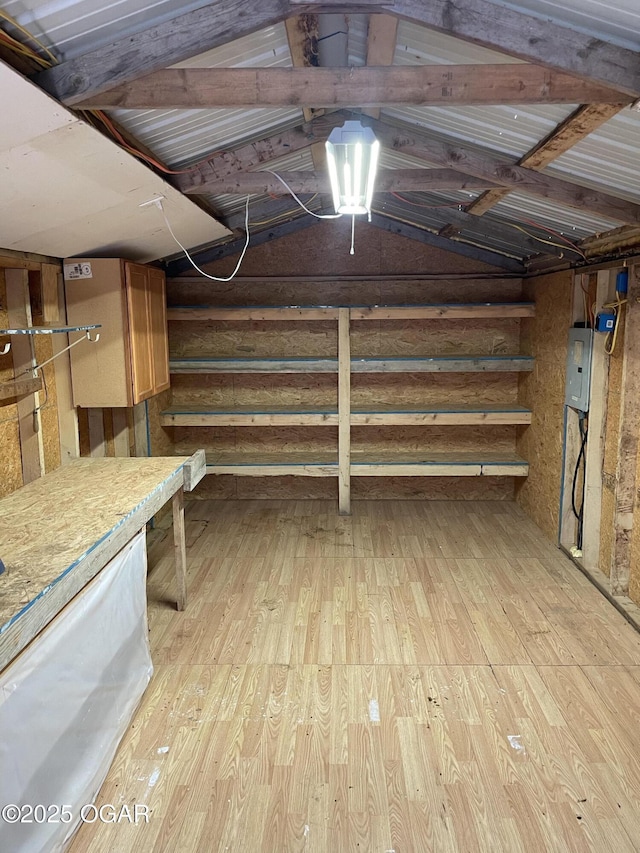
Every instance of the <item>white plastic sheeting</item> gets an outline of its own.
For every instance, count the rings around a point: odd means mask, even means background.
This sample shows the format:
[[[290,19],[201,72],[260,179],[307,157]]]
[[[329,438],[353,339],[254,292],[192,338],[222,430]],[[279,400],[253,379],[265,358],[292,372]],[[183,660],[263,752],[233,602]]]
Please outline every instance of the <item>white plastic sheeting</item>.
[[[15,853],[58,853],[63,850],[79,825],[81,806],[93,803],[153,671],[149,649],[146,604],[146,556],[145,535],[142,531],[94,578],[0,676],[0,806],[16,805],[21,811],[7,811],[9,819],[31,817],[31,823],[0,821],[0,850]],[[65,812],[29,812],[29,807],[70,806]],[[40,823],[43,813],[50,819]]]

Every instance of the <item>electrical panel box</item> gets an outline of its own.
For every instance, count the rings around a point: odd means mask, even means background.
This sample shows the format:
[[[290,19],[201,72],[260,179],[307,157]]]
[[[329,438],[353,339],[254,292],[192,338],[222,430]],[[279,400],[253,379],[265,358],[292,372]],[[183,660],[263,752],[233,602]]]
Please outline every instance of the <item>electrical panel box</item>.
[[[569,333],[569,338],[567,358],[565,405],[584,412],[588,411],[589,405],[591,360],[593,343],[593,330],[585,328],[570,328]]]

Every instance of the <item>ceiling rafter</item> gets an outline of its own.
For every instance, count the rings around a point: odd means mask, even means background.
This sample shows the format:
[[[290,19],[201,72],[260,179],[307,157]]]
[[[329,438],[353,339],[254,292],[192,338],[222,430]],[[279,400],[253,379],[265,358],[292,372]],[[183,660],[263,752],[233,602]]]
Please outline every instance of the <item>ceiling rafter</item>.
[[[376,177],[375,192],[427,192],[437,190],[474,190],[495,187],[495,182],[484,179],[466,175],[451,169],[392,169],[379,170]],[[240,172],[214,183],[210,181],[204,189],[191,191],[190,196],[213,193],[222,194],[270,193],[279,195],[287,192],[280,180],[268,172],[259,170],[247,172]],[[327,171],[314,171],[277,172],[295,193],[320,193],[327,194],[331,192],[329,177]]]
[[[631,98],[607,87],[560,72],[536,66],[520,64],[426,65],[337,68],[303,67],[281,68],[179,68],[163,69],[81,102],[77,106],[87,109],[161,109],[291,107],[367,108],[389,105],[436,106],[470,106],[508,104],[569,103],[601,103],[628,104]]]
[[[36,82],[67,105],[74,105],[109,89],[284,20],[292,14],[303,12],[336,12],[335,4],[308,3],[303,6],[284,0],[231,0],[223,4],[216,2],[64,62],[35,76]],[[486,0],[459,0],[454,4],[447,0],[394,0],[386,7],[376,4],[373,10],[388,13],[427,27],[531,62],[602,83],[633,97],[640,95],[640,53],[617,46],[563,26],[502,7]],[[365,9],[372,11],[371,4],[343,2],[339,8],[347,12]]]
[[[463,146],[458,141],[430,137],[414,127],[396,127],[371,119],[366,119],[381,143],[391,149],[428,161],[431,165],[458,170],[465,173],[488,179],[511,189],[554,201],[576,209],[592,211],[604,217],[627,224],[636,224],[640,222],[640,205],[611,195],[601,190],[585,187],[519,166],[515,160],[500,156],[486,149]]]
[[[581,106],[519,160],[518,165],[538,171],[569,150],[575,145],[619,112],[621,108],[610,104],[586,104]],[[507,189],[490,195],[486,193],[468,208],[468,212],[477,215],[481,215],[509,192]]]
[[[318,67],[318,16],[311,14],[302,14],[297,16],[288,18],[285,23],[288,44],[292,59],[292,63],[295,68],[303,68]],[[317,115],[322,114],[322,110],[317,110],[311,105],[303,106],[304,121],[309,122]]]
[[[391,15],[371,14],[369,20],[366,66],[392,66],[394,57],[397,39],[398,18]],[[373,118],[380,118],[380,107],[374,107],[363,110],[365,114]]]

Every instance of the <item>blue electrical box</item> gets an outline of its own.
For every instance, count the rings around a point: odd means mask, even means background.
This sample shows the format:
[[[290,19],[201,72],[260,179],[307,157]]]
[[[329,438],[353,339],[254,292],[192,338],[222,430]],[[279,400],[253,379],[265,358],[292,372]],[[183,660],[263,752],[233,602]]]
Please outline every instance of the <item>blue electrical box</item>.
[[[601,332],[613,332],[616,324],[616,315],[612,312],[602,312],[597,315],[595,327],[596,331]]]
[[[565,405],[581,411],[587,412],[589,408],[591,359],[593,343],[593,330],[588,328],[570,328],[569,333],[569,338],[566,369],[566,384]]]

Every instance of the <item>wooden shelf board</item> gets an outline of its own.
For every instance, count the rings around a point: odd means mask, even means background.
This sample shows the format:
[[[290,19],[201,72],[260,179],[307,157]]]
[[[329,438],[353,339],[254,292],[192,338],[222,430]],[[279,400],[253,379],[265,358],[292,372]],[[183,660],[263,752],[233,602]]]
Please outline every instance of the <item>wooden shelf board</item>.
[[[338,315],[338,308],[331,306],[292,306],[288,305],[276,306],[223,306],[195,305],[193,306],[174,306],[169,308],[167,314],[168,320],[175,321],[252,321],[262,320],[285,321],[336,320]]]
[[[242,476],[305,476],[326,477],[338,475],[338,466],[337,455],[327,454],[283,453],[237,454],[229,453],[207,454],[207,474],[232,474]]]
[[[170,370],[171,374],[186,373],[333,373],[337,373],[337,358],[310,357],[303,358],[230,358],[200,358],[170,359]]]
[[[463,356],[447,357],[441,356],[381,357],[351,358],[351,373],[416,372],[507,372],[529,371],[533,370],[534,358],[527,356]],[[337,373],[337,359],[329,357],[283,358],[225,358],[193,358],[171,359],[170,370],[172,374],[183,373]]]
[[[40,391],[42,388],[42,379],[40,376],[36,378],[27,378],[0,383],[0,401],[8,400],[23,396]]]
[[[172,306],[168,310],[168,319],[174,321],[216,321],[267,320],[281,321],[288,320],[335,320],[340,307],[349,307],[351,320],[420,319],[516,318],[533,317],[535,313],[535,303],[522,302],[508,303],[444,303],[440,304],[364,305],[343,306],[323,305],[263,305],[241,306],[189,305]]]
[[[535,303],[464,303],[396,305],[352,306],[351,311],[351,320],[395,320],[418,319],[448,319],[523,318],[535,316]]]
[[[161,425],[166,426],[272,426],[317,425],[338,425],[338,409],[288,409],[284,407],[274,407],[267,410],[261,410],[250,407],[240,407],[231,409],[193,408],[172,408],[161,413]]]
[[[404,373],[425,372],[508,372],[529,371],[533,370],[534,358],[527,356],[508,356],[441,356],[433,357],[421,356],[399,357],[353,358],[351,362],[351,369],[353,373],[369,373],[400,372]]]
[[[500,425],[527,424],[531,423],[531,412],[524,407],[505,405],[467,405],[469,406],[402,408],[395,406],[378,406],[374,408],[354,408],[351,413],[351,426],[384,425],[458,425],[496,424]],[[254,407],[239,407],[232,409],[220,409],[200,407],[176,407],[161,412],[161,426],[255,426],[338,425],[338,409],[313,409],[277,407],[261,410]]]
[[[420,452],[384,454],[368,454],[352,450],[351,476],[528,476],[528,462],[512,454],[463,452],[453,453],[438,453]]]
[[[395,406],[377,406],[373,408],[354,407],[351,412],[351,425],[356,426],[379,425],[497,425],[531,424],[531,411],[521,406],[489,404],[491,405],[467,405],[409,408],[399,408]]]

